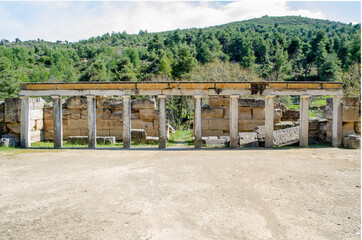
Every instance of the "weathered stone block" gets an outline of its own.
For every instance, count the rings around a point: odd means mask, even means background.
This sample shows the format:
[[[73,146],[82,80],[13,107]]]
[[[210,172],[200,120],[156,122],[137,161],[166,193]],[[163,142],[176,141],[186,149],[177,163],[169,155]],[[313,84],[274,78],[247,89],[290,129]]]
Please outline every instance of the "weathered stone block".
[[[47,130],[52,130],[53,128],[53,119],[46,119],[45,117],[44,122],[44,129]]]
[[[354,121],[359,122],[361,121],[361,116],[360,107],[358,106],[343,106],[343,122],[350,122]]]
[[[295,121],[299,119],[300,115],[299,111],[293,109],[289,109],[284,111],[283,110],[281,117],[281,121]]]
[[[265,109],[263,108],[253,108],[252,113],[252,115],[253,119],[258,120],[264,120],[265,118]]]
[[[16,134],[20,134],[20,131],[21,127],[19,122],[10,122],[12,123],[7,123],[7,128],[12,132]]]
[[[157,137],[158,135],[158,130],[146,130],[147,136],[150,137],[148,136]]]
[[[314,131],[319,129],[319,119],[317,118],[309,118],[308,125],[309,131],[313,130]]]
[[[212,138],[209,138],[205,139],[205,145],[208,147],[225,147],[226,141],[225,139]]]
[[[244,132],[253,131],[257,126],[264,125],[264,120],[239,120],[238,123],[239,132]]]
[[[98,129],[101,130],[109,130],[111,127],[111,120],[107,119],[97,119],[96,122],[96,127],[98,131]]]
[[[30,133],[31,139],[31,143],[42,141],[44,140],[44,135],[43,131],[31,131]]]
[[[361,141],[360,136],[354,135],[349,135],[343,139],[343,145],[345,148],[354,149],[359,149],[361,146]]]
[[[36,121],[31,121],[31,125],[30,125],[32,130],[35,131],[45,130],[44,129],[44,121],[42,120],[34,120]]]
[[[202,109],[202,118],[222,118],[224,114],[224,110],[221,108],[213,108],[211,109]]]
[[[131,105],[133,110],[148,109],[155,109],[155,100],[147,99],[136,99],[132,101]]]
[[[361,122],[355,122],[354,125],[354,131],[359,134],[361,134]]]
[[[82,129],[87,129],[88,127],[88,122],[87,120],[79,119],[77,120],[73,119],[69,119],[67,122],[68,128],[69,130]]]
[[[19,98],[6,98],[5,101],[5,122],[20,122],[21,101]]]
[[[0,112],[0,123],[1,123],[5,122],[5,112]]]
[[[221,119],[211,119],[209,120],[208,121],[208,128],[212,130],[229,130],[229,120]]]
[[[44,99],[40,98],[30,98],[29,100],[30,110],[43,109],[45,107],[46,103],[46,101]]]
[[[123,134],[123,133],[122,129],[114,129],[109,131],[110,136],[115,136],[116,138],[116,140],[122,140]]]
[[[65,104],[68,109],[86,109],[87,107],[87,99],[86,97],[82,97],[74,96],[76,97],[72,97],[68,98]]]
[[[96,131],[97,137],[100,136],[104,137],[107,136],[111,136],[110,134],[110,130],[108,129],[97,129]]]
[[[299,142],[299,126],[295,127],[289,128],[273,131],[273,145],[278,147],[290,145],[294,144]]]
[[[106,108],[97,108],[96,111],[97,118],[109,119],[111,115],[111,110]]]
[[[67,138],[67,142],[71,144],[87,145],[88,143],[88,136],[70,136]],[[113,136],[107,136],[105,137],[101,136],[97,136],[96,139],[97,144],[101,144],[108,145],[115,144],[115,137]]]
[[[202,136],[208,137],[209,136],[217,136],[219,137],[223,135],[223,130],[216,130],[202,129]]]
[[[354,135],[356,134],[354,130],[354,122],[344,122],[342,126],[343,137],[344,136],[350,135]]]
[[[281,121],[283,122],[276,123],[274,126],[274,130],[278,130],[288,128],[293,127],[295,126],[294,122],[288,121]]]
[[[158,119],[158,111],[154,109],[141,109],[139,112],[140,119],[143,120],[148,121],[146,120],[151,121],[152,121],[156,119]]]
[[[4,136],[4,137],[0,139],[0,146],[9,147],[16,147],[20,145],[20,142],[18,138],[10,137],[8,137]]]
[[[51,108],[44,108],[43,117],[44,115],[44,120],[52,120],[53,118],[53,109]]]
[[[224,115],[223,113],[223,118],[226,119],[230,119],[230,107],[223,107]]]
[[[34,110],[30,110],[30,119],[33,120],[42,120],[44,118],[43,109],[36,109]]]
[[[152,130],[154,129],[153,122],[152,120],[152,122],[148,122],[140,120],[131,120],[131,128],[134,129],[139,129]]]
[[[239,134],[239,143],[241,147],[257,147],[259,146],[258,141],[257,133],[255,132],[242,132],[240,133]]]
[[[347,98],[343,98],[342,101],[343,106],[351,106],[360,107],[360,102],[359,98],[354,97],[353,99],[353,97],[351,98],[345,97]]]
[[[243,107],[260,108],[264,108],[265,106],[265,101],[260,99],[240,99],[238,100],[239,106],[239,107]]]
[[[238,119],[241,120],[251,120],[252,118],[252,112],[251,108],[245,107],[239,107],[238,110]]]
[[[140,116],[138,111],[136,112],[132,112],[131,115],[131,119],[136,119],[134,120],[139,119],[140,119]]]
[[[49,141],[53,140],[53,131],[51,130],[46,130],[48,131],[44,131],[44,140]],[[63,138],[64,136],[64,130],[63,132]]]
[[[117,110],[112,112],[110,117],[112,118],[110,119],[118,119],[122,120],[122,114],[123,114],[122,110]],[[135,119],[134,116],[134,114],[131,114],[131,118],[134,119]],[[139,113],[138,115],[138,120],[139,118]]]
[[[218,108],[224,106],[230,106],[230,101],[229,97],[219,96],[210,96],[209,100],[209,104],[210,108]]]
[[[208,120],[204,119],[202,119],[202,129],[209,129]]]
[[[117,109],[117,110],[121,110],[123,109],[123,105],[122,98],[111,98],[103,97],[104,96],[97,98],[96,105],[97,108],[102,108],[114,110]]]
[[[74,129],[68,130],[70,129],[64,129],[63,132],[63,139],[67,139],[70,136],[79,136],[83,135],[82,133],[81,135],[81,130],[79,129]],[[89,134],[84,134],[86,136]]]
[[[146,139],[147,135],[145,130],[143,129],[131,129],[131,137],[132,141],[138,140],[141,139]]]

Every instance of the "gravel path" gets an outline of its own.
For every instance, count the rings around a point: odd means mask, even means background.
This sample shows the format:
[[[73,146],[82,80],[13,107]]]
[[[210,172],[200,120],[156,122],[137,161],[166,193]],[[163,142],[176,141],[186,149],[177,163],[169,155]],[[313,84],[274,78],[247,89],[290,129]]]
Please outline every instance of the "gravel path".
[[[28,150],[15,154],[0,153],[0,239],[176,239],[248,239],[252,240],[295,239],[360,239],[360,151],[330,148],[312,149],[290,149],[268,150],[261,148],[257,150],[169,150],[165,151],[151,150]]]

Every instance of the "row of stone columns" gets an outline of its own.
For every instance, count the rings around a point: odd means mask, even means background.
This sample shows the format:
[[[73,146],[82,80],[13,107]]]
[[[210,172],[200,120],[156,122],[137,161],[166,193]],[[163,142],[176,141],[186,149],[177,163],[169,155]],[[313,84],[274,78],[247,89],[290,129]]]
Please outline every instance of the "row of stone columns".
[[[53,118],[54,140],[54,148],[63,148],[62,116],[62,102],[60,96],[53,96]],[[342,140],[342,108],[340,96],[335,96],[333,100],[332,146],[337,147],[341,146]],[[30,147],[30,110],[29,97],[21,97],[21,146],[26,148]],[[265,147],[273,147],[274,109],[274,101],[275,95],[267,95],[265,103],[265,130],[266,134],[265,141]],[[310,95],[301,95],[300,104],[300,147],[308,147],[308,125],[309,99]],[[88,112],[88,148],[96,148],[96,97],[93,95],[87,96]],[[238,103],[239,95],[230,95],[230,147],[235,149],[238,145]],[[131,97],[128,95],[122,96],[123,102],[123,148],[127,149],[131,147]],[[202,95],[194,95],[195,102],[194,109],[194,145],[197,150],[202,147]],[[167,137],[166,126],[166,95],[158,95],[159,124],[158,128],[159,138],[159,148],[162,149],[166,148]]]

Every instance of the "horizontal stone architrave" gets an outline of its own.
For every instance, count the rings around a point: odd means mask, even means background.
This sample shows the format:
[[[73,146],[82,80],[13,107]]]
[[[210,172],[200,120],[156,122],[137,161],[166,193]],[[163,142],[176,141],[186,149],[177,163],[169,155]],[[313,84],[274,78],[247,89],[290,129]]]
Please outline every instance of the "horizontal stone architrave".
[[[93,82],[89,83],[21,83],[19,96],[49,96],[53,95],[66,96],[77,96],[94,95],[98,96],[109,95],[200,95],[251,95],[255,94],[268,95],[272,94],[279,95],[302,95],[306,94],[311,95],[343,95],[342,87],[342,83],[308,82],[291,82],[286,84],[278,82],[142,82],[134,83],[126,82],[118,83],[110,82],[96,83]]]

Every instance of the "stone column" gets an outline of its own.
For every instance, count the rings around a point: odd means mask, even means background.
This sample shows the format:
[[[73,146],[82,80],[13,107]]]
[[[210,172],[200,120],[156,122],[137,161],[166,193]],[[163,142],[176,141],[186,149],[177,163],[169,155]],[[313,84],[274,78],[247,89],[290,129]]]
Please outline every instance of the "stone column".
[[[299,135],[300,139],[299,144],[300,147],[308,147],[308,141],[309,121],[309,95],[301,95],[300,98],[300,124]]]
[[[269,95],[265,97],[265,134],[266,132],[265,141],[265,147],[271,148],[272,146],[273,148],[273,140],[274,120],[274,100],[275,96],[273,95]]]
[[[340,96],[334,96],[333,99],[333,111],[332,130],[332,146],[335,147],[340,147],[342,143],[343,138],[342,127],[343,115],[342,97]]]
[[[123,97],[122,95],[123,103],[123,115],[122,113],[123,119],[123,148],[128,149],[131,147],[131,100],[129,95],[124,95]]]
[[[96,148],[96,100],[95,96],[91,95],[92,96],[87,96],[87,101],[88,119],[88,148]]]
[[[230,98],[230,141],[230,147],[233,148],[237,148],[238,146],[238,103],[239,95],[231,95]]]
[[[194,95],[195,100],[194,109],[194,145],[196,149],[200,149],[202,146],[202,95]]]
[[[20,116],[21,132],[21,140],[20,138],[22,148],[28,148],[31,146],[30,129],[30,110],[29,97],[27,96],[22,96],[24,97],[20,97],[21,101],[21,112]]]
[[[159,95],[158,98],[158,129],[159,145],[159,149],[165,149],[166,147],[167,138],[166,123],[166,95]]]
[[[52,96],[53,100],[53,122],[54,148],[58,149],[63,147],[63,135],[62,116],[62,100],[61,96]]]

